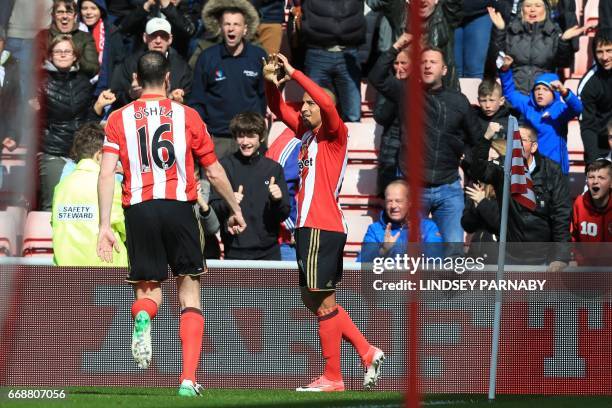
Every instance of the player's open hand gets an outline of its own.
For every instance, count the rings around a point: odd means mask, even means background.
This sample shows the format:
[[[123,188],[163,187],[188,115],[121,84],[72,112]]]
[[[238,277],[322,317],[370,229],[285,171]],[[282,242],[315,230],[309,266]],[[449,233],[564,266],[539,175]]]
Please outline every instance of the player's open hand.
[[[244,197],[243,191],[243,187],[241,184],[238,188],[238,191],[234,192],[234,197],[239,205]]]
[[[238,235],[243,232],[246,228],[246,223],[241,213],[235,213],[228,218],[228,232],[232,235]]]
[[[289,77],[291,77],[295,71],[295,69],[289,62],[287,57],[280,53],[276,54],[273,54],[278,58],[278,63],[284,70]]]
[[[291,78],[288,73],[279,61],[278,54],[270,54],[267,59],[262,58],[263,66],[263,74],[265,79],[273,83],[278,87],[285,82],[289,81]]]
[[[278,201],[282,199],[282,192],[280,188],[275,182],[275,178],[276,177],[272,176],[269,182],[269,193],[273,201]]]
[[[118,254],[120,252],[120,248],[116,238],[110,226],[106,226],[104,227],[100,227],[98,235],[97,252],[98,257],[104,262],[111,263],[113,260],[113,247]]]

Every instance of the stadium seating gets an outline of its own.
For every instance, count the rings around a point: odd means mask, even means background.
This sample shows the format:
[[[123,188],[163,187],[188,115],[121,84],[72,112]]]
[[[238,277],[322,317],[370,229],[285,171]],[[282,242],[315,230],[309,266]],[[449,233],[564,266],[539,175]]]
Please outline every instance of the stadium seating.
[[[6,211],[0,211],[0,256],[11,256],[15,255],[16,244],[17,234],[17,226],[10,213]]]
[[[564,86],[569,89],[575,94],[577,94],[577,91],[580,80],[578,79],[568,79],[564,82]]]
[[[574,61],[574,65],[572,75],[573,78],[582,78],[588,70],[592,64],[593,58],[591,47],[591,40],[593,39],[588,36],[581,36],[579,39],[579,50],[575,54]]]
[[[367,230],[368,226],[378,218],[379,209],[371,208],[366,209],[354,210],[344,210],[344,216],[348,226],[348,231],[347,242],[345,246],[344,255],[345,260],[355,260],[355,258],[361,250],[361,244]]]
[[[23,247],[23,256],[28,257],[44,257],[51,258],[53,254],[52,241],[51,212],[33,211],[27,215],[24,232]]]
[[[478,105],[478,88],[482,79],[476,78],[459,78],[461,92],[468,98],[469,102],[473,105]]]
[[[599,8],[599,0],[588,0],[584,8],[584,25],[595,26],[598,24],[599,20],[598,10]],[[609,0],[603,0],[606,1],[611,1]]]
[[[380,205],[380,200],[376,197],[377,191],[377,166],[374,164],[349,164],[345,171],[345,175],[340,194],[340,202],[343,207],[360,207],[360,208]]]

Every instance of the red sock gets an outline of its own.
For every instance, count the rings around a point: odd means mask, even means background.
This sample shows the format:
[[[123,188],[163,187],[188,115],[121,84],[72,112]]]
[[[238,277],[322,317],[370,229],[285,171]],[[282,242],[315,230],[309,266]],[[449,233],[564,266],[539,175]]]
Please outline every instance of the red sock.
[[[325,366],[323,374],[327,379],[334,381],[342,381],[342,375],[340,365],[342,331],[340,331],[338,309],[335,307],[326,313],[318,315],[319,331],[320,342],[323,356],[325,360]]]
[[[370,347],[370,343],[368,341],[354,323],[346,311],[338,304],[338,317],[339,323],[343,337],[353,345],[362,360],[365,360],[365,357]]]
[[[202,346],[204,327],[204,318],[200,309],[192,308],[186,308],[181,313],[179,331],[182,346],[183,370],[180,379],[181,382],[186,379],[195,383],[196,373],[199,363]]]
[[[135,318],[138,313],[143,310],[147,312],[152,320],[156,315],[158,310],[158,306],[156,302],[149,298],[142,298],[134,301],[132,305],[131,312],[133,318]]]

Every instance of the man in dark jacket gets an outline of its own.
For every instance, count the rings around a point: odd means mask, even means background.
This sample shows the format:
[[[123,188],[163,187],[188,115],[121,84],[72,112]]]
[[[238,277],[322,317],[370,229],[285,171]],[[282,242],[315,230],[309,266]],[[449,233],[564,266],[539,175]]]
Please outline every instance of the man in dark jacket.
[[[188,48],[190,40],[196,33],[198,15],[197,10],[201,10],[201,4],[196,5],[194,8],[189,7],[188,1],[164,0],[144,0],[128,14],[123,17],[119,26],[119,30],[125,35],[130,35],[137,39],[143,31],[148,21],[153,18],[162,18],[169,21],[174,38],[172,48],[178,52],[184,59],[188,59]]]
[[[0,26],[0,110],[3,114],[0,114],[0,149],[5,148],[11,151],[15,149],[20,136],[19,127],[17,121],[17,111],[21,98],[19,70],[19,66],[17,62],[12,56],[10,52],[5,49],[6,32],[3,26]],[[2,175],[0,171],[0,185]]]
[[[80,71],[91,78],[97,74],[99,70],[98,54],[96,48],[93,38],[90,34],[80,30],[76,19],[77,15],[76,6],[72,0],[54,0],[52,10],[52,22],[50,28],[40,31],[35,38],[35,42],[38,47],[38,55],[44,58],[47,54],[47,49],[53,38],[60,35],[70,35],[74,44],[79,54],[79,58],[78,62]]]
[[[594,40],[594,52],[596,63],[585,75],[579,84],[578,92],[583,104],[583,111],[580,122],[581,133],[584,149],[584,160],[586,165],[607,154],[609,150],[607,139],[607,132],[606,125],[612,117],[612,30],[600,30]]]
[[[339,0],[335,1],[321,0],[304,0],[302,6],[302,22],[300,34],[303,44],[306,48],[305,63],[305,74],[321,86],[334,90],[338,97],[342,120],[346,122],[359,122],[361,113],[361,99],[360,88],[361,72],[357,48],[366,41],[366,24],[363,11],[364,7],[364,0]]]
[[[261,48],[255,46],[245,39],[256,31],[259,20],[255,9],[248,0],[210,0],[206,5],[203,12],[207,29],[215,33],[221,30],[223,41],[206,49],[200,54],[194,70],[193,89],[189,102],[190,106],[196,109],[207,125],[215,145],[215,152],[220,158],[235,151],[236,145],[228,126],[231,119],[238,113],[249,111],[265,115],[266,105],[263,80],[261,73],[262,59],[266,57],[266,52]]]
[[[443,85],[443,78],[448,72],[443,51],[436,48],[427,48],[423,51],[420,66],[422,84],[425,90],[424,108],[426,117],[424,127],[424,167],[423,210],[425,214],[431,213],[434,221],[439,227],[444,242],[455,243],[463,243],[463,230],[460,222],[464,207],[464,198],[458,171],[459,165],[462,157],[470,147],[476,144],[484,132],[465,95]],[[399,160],[402,173],[407,175],[405,151],[409,148],[404,133]]]
[[[230,235],[225,227],[220,230],[226,259],[261,260],[281,260],[280,247],[278,240],[281,222],[289,216],[290,209],[289,196],[282,167],[276,162],[264,156],[259,149],[266,130],[264,117],[257,113],[245,112],[234,117],[230,124],[230,129],[239,147],[237,152],[224,158],[220,162],[226,172],[236,198],[248,223],[248,227],[241,235]],[[211,198],[210,204],[221,222],[226,222],[230,214],[229,207],[215,191]]]
[[[566,243],[570,241],[570,225],[571,205],[567,178],[563,175],[559,165],[538,153],[537,131],[527,125],[523,125],[519,128],[523,146],[523,156],[526,160],[533,183],[536,204],[536,208],[532,211],[510,198],[507,237],[507,242],[528,243]],[[491,139],[499,128],[491,124],[474,149],[474,158],[473,171],[479,180],[493,185],[500,208],[503,195],[504,171],[502,167],[488,160]],[[516,252],[514,262],[522,264],[529,259],[538,263],[549,263],[549,270],[559,270],[568,259],[561,246],[557,247],[551,247],[550,253],[543,253],[542,247],[532,246],[520,246],[521,253]]]
[[[147,24],[143,39],[149,51],[158,51],[167,56],[170,63],[170,93],[168,97],[182,104],[191,90],[192,78],[192,74],[190,68],[180,55],[174,50],[170,48],[173,40],[170,24],[166,20],[159,18],[150,19]],[[141,89],[140,85],[134,80],[138,59],[143,55],[145,51],[140,51],[128,58],[120,66],[115,69],[111,83],[111,88],[117,97],[117,101],[113,106],[113,110],[118,108],[140,97]]]

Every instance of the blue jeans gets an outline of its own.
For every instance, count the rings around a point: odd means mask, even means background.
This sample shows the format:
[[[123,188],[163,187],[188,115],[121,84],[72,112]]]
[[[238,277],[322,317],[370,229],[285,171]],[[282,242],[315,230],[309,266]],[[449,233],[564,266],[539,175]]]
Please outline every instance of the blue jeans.
[[[328,88],[333,91],[337,96],[341,114],[343,120],[349,122],[360,122],[361,104],[360,86],[361,74],[357,50],[353,48],[347,49],[340,52],[333,52],[322,49],[314,48],[310,48],[306,50],[305,63],[305,73],[315,82],[320,86]]]
[[[296,261],[296,251],[295,247],[285,243],[284,243],[280,245],[281,259],[283,261]]]
[[[6,42],[5,48],[19,61],[19,71],[21,86],[21,90],[23,101],[27,100],[33,93],[33,85],[35,81],[27,80],[34,77],[34,40],[9,37]]]
[[[431,211],[433,221],[435,222],[442,236],[443,243],[463,243],[464,237],[464,232],[461,223],[461,219],[464,208],[464,194],[459,179],[455,182],[434,187],[423,188],[422,193],[422,210],[426,218]]]
[[[457,74],[459,78],[463,77],[468,78],[482,78],[484,73],[484,66],[488,50],[492,25],[492,22],[488,14],[483,15],[472,19],[465,22],[455,30],[455,41],[454,50]]]

